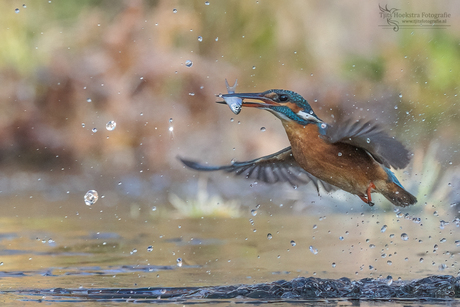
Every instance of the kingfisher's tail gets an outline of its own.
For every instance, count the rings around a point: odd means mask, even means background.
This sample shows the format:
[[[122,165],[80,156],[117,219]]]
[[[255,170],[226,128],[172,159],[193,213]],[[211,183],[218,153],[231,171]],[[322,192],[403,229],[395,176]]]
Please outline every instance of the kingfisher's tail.
[[[417,202],[417,198],[403,188],[397,184],[393,182],[389,182],[387,186],[388,189],[384,190],[386,191],[379,191],[381,194],[393,204],[397,206],[404,207],[414,204]]]

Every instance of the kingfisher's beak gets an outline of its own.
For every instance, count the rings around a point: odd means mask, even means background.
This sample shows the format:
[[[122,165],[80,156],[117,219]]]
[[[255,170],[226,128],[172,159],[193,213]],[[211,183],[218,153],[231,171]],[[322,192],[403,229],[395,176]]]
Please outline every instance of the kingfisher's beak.
[[[226,94],[222,95],[222,98],[239,98],[243,100],[242,105],[244,107],[250,107],[263,108],[268,106],[266,105],[276,105],[276,103],[272,100],[271,99],[264,96],[263,93],[234,93],[230,94]],[[245,99],[249,99],[261,101],[262,102],[248,102],[244,101]]]

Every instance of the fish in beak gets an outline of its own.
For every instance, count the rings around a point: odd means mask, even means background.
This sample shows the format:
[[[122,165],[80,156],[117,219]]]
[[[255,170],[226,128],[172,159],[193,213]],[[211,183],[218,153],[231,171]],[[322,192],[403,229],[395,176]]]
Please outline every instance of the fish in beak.
[[[235,92],[237,84],[237,78],[233,86],[229,86],[227,79],[225,79],[226,86],[227,90],[229,96],[225,97],[223,97],[227,95],[219,95],[219,97],[223,98],[225,103],[229,106],[232,112],[236,115],[240,113],[243,102],[241,98],[232,96]]]

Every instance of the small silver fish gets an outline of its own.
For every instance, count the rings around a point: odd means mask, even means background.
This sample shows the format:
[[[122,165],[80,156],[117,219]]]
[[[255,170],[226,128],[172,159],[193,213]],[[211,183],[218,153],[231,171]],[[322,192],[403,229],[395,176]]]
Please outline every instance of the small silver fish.
[[[230,108],[234,114],[239,114],[241,110],[241,108],[243,101],[241,98],[235,97],[223,97],[224,100]],[[235,81],[234,85],[230,87],[228,83],[227,79],[225,79],[227,91],[228,91],[228,94],[232,94],[236,92],[235,91],[237,84],[237,78]]]

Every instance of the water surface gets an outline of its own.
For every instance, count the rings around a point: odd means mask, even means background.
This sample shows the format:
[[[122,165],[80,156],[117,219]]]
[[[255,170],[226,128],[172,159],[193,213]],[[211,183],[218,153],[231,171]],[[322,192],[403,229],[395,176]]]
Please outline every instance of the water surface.
[[[294,214],[290,208],[280,208],[272,204],[262,204],[255,215],[254,208],[243,208],[240,218],[205,217],[197,218],[181,218],[176,211],[162,207],[152,211],[152,205],[125,200],[111,206],[102,201],[87,207],[80,196],[62,201],[47,202],[39,197],[23,199],[14,196],[2,201],[4,209],[0,222],[0,250],[2,299],[5,303],[21,305],[44,301],[60,303],[91,300],[95,305],[104,305],[107,301],[118,302],[127,299],[113,296],[88,296],[90,290],[136,289],[147,288],[180,290],[213,286],[252,285],[283,280],[290,281],[300,277],[330,279],[348,278],[353,282],[365,278],[379,279],[382,285],[423,278],[432,275],[457,275],[458,227],[449,212],[442,216],[434,215],[425,206],[419,213],[385,212],[379,208],[369,211],[334,214]],[[307,303],[328,305],[401,306],[440,304],[455,305],[459,302],[451,298],[446,301],[433,301],[420,297],[417,301],[391,302],[382,299],[355,301],[322,299]],[[138,302],[203,303],[217,303],[210,299],[196,298],[170,300],[153,295],[149,297],[138,298]],[[238,302],[259,303],[266,301],[281,303],[306,303],[290,296],[281,301],[272,298],[265,300],[239,297],[216,300],[220,303]],[[70,296],[67,290],[75,291]]]

